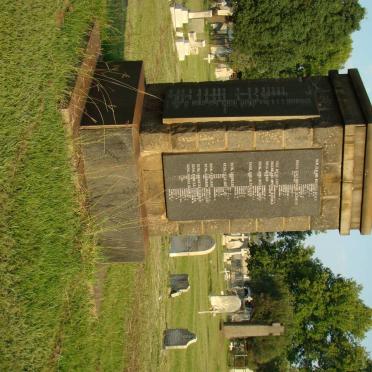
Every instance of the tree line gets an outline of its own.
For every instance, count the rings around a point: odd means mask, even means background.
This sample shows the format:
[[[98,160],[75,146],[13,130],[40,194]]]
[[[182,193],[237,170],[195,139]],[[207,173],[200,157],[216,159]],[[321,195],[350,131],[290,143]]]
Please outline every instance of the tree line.
[[[232,64],[236,71],[240,71],[244,78],[277,77],[282,77],[317,74],[325,74],[331,69],[338,69],[342,67],[350,56],[352,49],[351,33],[359,29],[361,21],[365,15],[365,10],[356,0],[236,0],[234,14],[234,37],[232,58]]]
[[[255,304],[255,310],[252,316],[252,323],[270,324],[274,322],[281,322],[285,327],[285,335],[250,339],[248,345],[249,365],[261,371],[371,371],[372,363],[367,352],[361,343],[366,333],[372,326],[372,309],[366,306],[360,298],[362,287],[353,280],[335,274],[317,259],[313,257],[314,248],[305,245],[305,239],[311,232],[299,233],[278,233],[275,238],[269,234],[259,236],[250,246],[251,257],[249,261]]]

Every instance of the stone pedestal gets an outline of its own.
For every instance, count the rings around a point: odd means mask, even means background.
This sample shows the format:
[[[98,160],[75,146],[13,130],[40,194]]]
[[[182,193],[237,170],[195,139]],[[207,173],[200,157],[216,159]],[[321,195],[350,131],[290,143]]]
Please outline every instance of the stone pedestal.
[[[230,339],[239,338],[261,337],[270,336],[281,336],[284,332],[284,327],[279,323],[274,323],[270,326],[271,325],[259,325],[245,324],[244,322],[236,323],[231,323],[225,322],[223,328],[223,332],[226,338]]]
[[[265,80],[151,85],[147,87],[143,116],[140,129],[140,169],[144,185],[144,202],[152,234],[169,233],[216,233],[293,231],[339,229],[341,234],[348,234],[351,229],[358,229],[364,234],[369,234],[372,228],[371,179],[371,107],[357,70],[350,70],[348,74],[332,72],[328,76],[312,77],[302,81],[294,79],[271,79]]]

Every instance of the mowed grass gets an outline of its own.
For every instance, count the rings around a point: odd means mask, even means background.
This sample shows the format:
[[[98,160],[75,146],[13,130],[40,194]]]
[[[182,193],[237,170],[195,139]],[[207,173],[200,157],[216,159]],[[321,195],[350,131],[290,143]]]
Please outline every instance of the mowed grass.
[[[222,248],[219,243],[215,251],[207,256],[176,258],[169,258],[169,237],[152,237],[145,265],[138,271],[136,282],[134,286],[136,295],[132,308],[127,333],[125,354],[129,360],[124,371],[179,372],[215,372],[227,370],[227,342],[220,330],[220,322],[224,317],[220,314],[214,317],[210,314],[198,314],[199,311],[209,310],[209,294],[219,294],[225,288],[223,278]],[[186,328],[195,333],[198,339],[196,343],[191,345],[186,350],[163,350],[163,333],[166,328]],[[188,273],[191,287],[189,291],[176,298],[170,298],[169,275],[177,273]]]
[[[151,237],[150,243],[146,258],[146,262],[141,267],[136,278],[134,288],[136,295],[136,299],[132,308],[130,320],[128,327],[129,332],[126,339],[126,348],[125,353],[128,357],[129,361],[125,369],[126,372],[138,371],[145,372],[167,371],[165,356],[162,344],[163,342],[163,333],[166,327],[166,308],[168,289],[168,249],[166,243],[167,239],[163,237]]]
[[[73,10],[67,14],[62,28],[56,27],[56,13],[62,6],[63,0],[36,0],[24,3],[10,2],[0,8],[0,29],[1,35],[0,84],[7,89],[0,90],[1,123],[0,134],[0,371],[43,370],[80,371],[165,370],[175,363],[162,349],[162,336],[167,320],[167,276],[169,272],[166,244],[160,238],[152,241],[153,248],[143,265],[128,264],[111,266],[98,284],[101,289],[98,300],[98,310],[94,300],[95,271],[97,261],[94,235],[95,229],[78,202],[81,197],[75,187],[75,176],[70,161],[71,142],[66,136],[59,110],[60,104],[80,61],[88,26],[94,17],[105,20],[106,6],[105,0],[77,0],[73,2]],[[128,59],[145,59],[148,82],[176,81],[189,74],[191,80],[204,80],[197,60],[186,66],[177,63],[173,46],[169,9],[166,1],[142,0],[129,3],[126,28],[125,55]],[[113,45],[112,53],[118,53],[119,36],[105,45]]]
[[[128,60],[144,60],[146,81],[149,83],[154,83],[184,81],[206,81],[212,78],[211,66],[203,59],[206,53],[196,56],[188,56],[184,62],[178,61],[174,40],[174,34],[168,0],[128,0],[125,34],[124,58]],[[184,2],[186,7],[195,10],[205,9],[204,4],[202,0],[189,0]]]
[[[210,307],[208,295],[219,295],[225,288],[223,278],[222,250],[219,243],[215,250],[210,255],[195,257],[172,258],[169,265],[171,273],[185,273],[189,274],[190,286],[190,290],[178,297],[169,299],[167,307],[167,323],[169,328],[186,328],[195,333],[198,339],[196,343],[189,346],[187,350],[173,350],[167,351],[168,371],[186,372],[191,371],[198,372],[227,371],[227,354],[226,341],[220,329],[220,323],[223,319],[223,315],[219,314],[215,316],[211,314],[199,314],[198,311],[207,311]]]
[[[0,8],[1,48],[1,85],[0,98],[1,116],[0,139],[0,327],[0,371],[79,370],[121,370],[124,366],[123,350],[126,315],[124,309],[130,307],[133,300],[130,283],[133,283],[137,267],[126,266],[119,278],[112,277],[104,284],[102,310],[99,315],[95,310],[92,293],[96,258],[93,227],[79,204],[80,196],[75,187],[73,170],[70,162],[69,141],[66,137],[59,109],[69,82],[74,75],[83,51],[88,27],[94,17],[104,18],[105,2],[100,0],[74,0],[73,10],[67,14],[62,28],[56,27],[56,12],[62,8],[63,1],[47,0],[35,0],[31,2],[8,2]]]

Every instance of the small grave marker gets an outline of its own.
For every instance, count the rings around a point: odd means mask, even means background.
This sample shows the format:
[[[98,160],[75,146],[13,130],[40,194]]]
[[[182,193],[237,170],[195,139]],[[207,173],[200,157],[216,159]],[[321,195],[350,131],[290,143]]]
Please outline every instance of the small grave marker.
[[[185,349],[191,344],[196,342],[197,338],[195,334],[191,332],[186,329],[167,329],[164,333],[164,348],[167,349]]]
[[[175,297],[180,295],[185,292],[187,292],[190,288],[188,274],[174,274],[170,275],[170,282],[171,294],[170,292],[171,297]]]
[[[171,237],[170,257],[175,257],[190,256],[203,255],[207,254],[213,251],[216,245],[215,240],[211,236],[205,235],[199,235],[201,236],[193,235],[177,235]]]

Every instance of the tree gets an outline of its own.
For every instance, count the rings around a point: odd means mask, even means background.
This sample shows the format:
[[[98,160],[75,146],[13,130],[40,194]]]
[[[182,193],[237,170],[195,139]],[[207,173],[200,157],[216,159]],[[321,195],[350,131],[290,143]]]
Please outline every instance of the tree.
[[[251,320],[253,324],[271,324],[277,322],[283,324],[286,329],[286,337],[282,336],[274,336],[248,339],[247,343],[250,351],[249,359],[253,366],[261,365],[271,361],[273,359],[279,359],[285,354],[288,347],[288,343],[291,337],[289,336],[292,328],[293,318],[293,313],[292,298],[283,280],[280,276],[274,276],[269,273],[261,271],[254,275],[252,279],[251,286],[253,291],[256,295],[254,301],[254,311]]]
[[[286,336],[290,338],[286,352],[286,359],[293,365],[304,371],[366,371],[369,362],[367,353],[360,344],[365,334],[372,327],[372,309],[368,308],[359,297],[362,288],[354,281],[335,274],[317,259],[313,257],[314,248],[304,246],[304,240],[309,233],[280,233],[275,241],[270,241],[264,238],[251,245],[251,259],[249,265],[253,277],[259,276],[263,273],[270,273],[272,277],[279,278],[288,291],[288,298],[293,307],[293,319],[291,323],[291,331]],[[281,291],[282,295],[286,293],[285,289]]]
[[[351,33],[358,29],[365,14],[364,8],[355,0],[236,0],[234,20],[234,52],[232,56],[233,66],[247,77],[281,77],[315,73],[326,73],[330,69],[337,69],[343,66],[350,55],[352,47]]]

